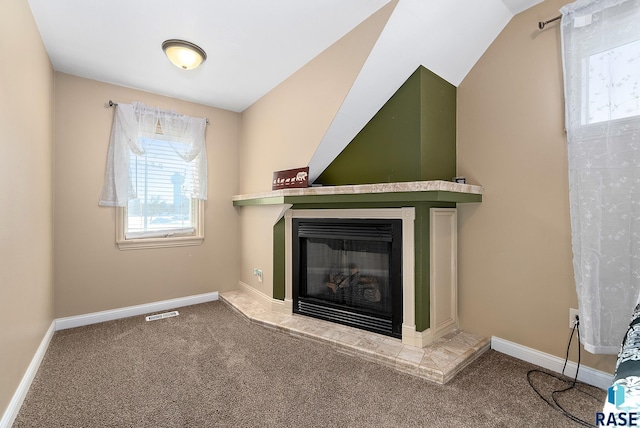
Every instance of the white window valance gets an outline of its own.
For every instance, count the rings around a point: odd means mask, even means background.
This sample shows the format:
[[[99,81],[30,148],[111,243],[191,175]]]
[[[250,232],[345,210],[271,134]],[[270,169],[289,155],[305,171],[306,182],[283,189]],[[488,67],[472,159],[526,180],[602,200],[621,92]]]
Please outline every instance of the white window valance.
[[[131,104],[117,104],[115,111],[108,151],[105,178],[99,205],[126,207],[129,200],[136,197],[130,170],[130,157],[132,153],[142,157],[145,153],[143,139],[161,138],[172,143],[171,147],[179,157],[193,166],[193,173],[189,185],[193,199],[207,200],[207,160],[205,140],[206,119],[193,117],[146,106],[138,101]]]

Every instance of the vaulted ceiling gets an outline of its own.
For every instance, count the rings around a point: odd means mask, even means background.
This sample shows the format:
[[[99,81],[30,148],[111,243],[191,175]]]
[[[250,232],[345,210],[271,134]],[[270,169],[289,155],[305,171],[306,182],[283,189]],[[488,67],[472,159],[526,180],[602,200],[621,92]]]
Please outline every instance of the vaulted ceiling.
[[[130,0],[29,0],[34,17],[55,70],[82,77],[147,91],[215,107],[241,112],[390,1],[382,0]],[[317,176],[418,66],[422,64],[457,87],[490,44],[514,15],[543,0],[400,0],[323,141],[310,163],[311,179]],[[197,70],[183,71],[169,63],[161,49],[162,41],[175,38],[187,40],[199,44],[207,53],[207,62]]]

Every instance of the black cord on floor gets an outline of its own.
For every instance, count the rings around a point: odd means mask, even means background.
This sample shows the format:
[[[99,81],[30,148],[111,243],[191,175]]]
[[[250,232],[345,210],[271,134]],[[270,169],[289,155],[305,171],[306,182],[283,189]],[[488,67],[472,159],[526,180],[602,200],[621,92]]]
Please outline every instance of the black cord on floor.
[[[577,387],[583,383],[577,381],[580,365],[581,352],[580,351],[580,341],[579,318],[574,324],[566,351],[566,355],[562,371],[561,376],[535,369],[527,371],[527,379],[529,384],[542,400],[546,402],[549,406],[558,411],[568,418],[584,426],[591,427],[596,426],[570,413],[559,404],[557,397],[561,394],[573,389],[595,399],[600,404],[602,400],[594,395]],[[558,380],[569,385],[565,388],[553,391],[551,394],[552,401],[544,397],[541,392],[536,389],[531,379],[532,373],[538,373]],[[578,336],[578,359],[575,377],[572,381],[564,373],[567,365],[571,343],[576,331]]]

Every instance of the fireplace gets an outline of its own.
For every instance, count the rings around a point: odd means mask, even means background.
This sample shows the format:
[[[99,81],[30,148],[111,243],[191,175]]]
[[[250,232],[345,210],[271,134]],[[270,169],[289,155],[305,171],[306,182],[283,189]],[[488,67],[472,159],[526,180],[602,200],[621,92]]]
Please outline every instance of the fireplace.
[[[294,312],[375,332],[398,338],[402,337],[403,307],[402,298],[402,219],[359,219],[305,218],[293,219],[292,226],[292,292]]]
[[[316,187],[239,196],[233,197],[235,206],[279,206],[279,214],[273,226],[273,281],[269,290],[269,284],[263,284],[264,291],[240,280],[240,287],[258,298],[272,311],[289,315],[298,311],[300,256],[296,256],[296,301],[294,310],[294,270],[293,245],[300,246],[300,237],[293,238],[293,220],[332,219],[401,220],[401,231],[402,315],[393,314],[392,318],[401,318],[401,340],[404,345],[423,347],[457,328],[457,219],[455,203],[481,202],[483,189],[479,186],[441,181],[418,182]],[[258,211],[250,210],[247,215],[258,222]],[[267,216],[259,216],[260,221],[270,221]],[[394,296],[394,307],[398,303]]]

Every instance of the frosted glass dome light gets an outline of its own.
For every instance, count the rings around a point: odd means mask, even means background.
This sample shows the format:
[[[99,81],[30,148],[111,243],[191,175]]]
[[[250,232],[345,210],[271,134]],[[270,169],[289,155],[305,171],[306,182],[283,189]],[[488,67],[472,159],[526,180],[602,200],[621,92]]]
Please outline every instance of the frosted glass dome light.
[[[162,48],[170,61],[178,67],[185,70],[189,70],[197,68],[201,63],[205,61],[207,57],[205,51],[195,44],[183,40],[171,39],[162,43]]]

